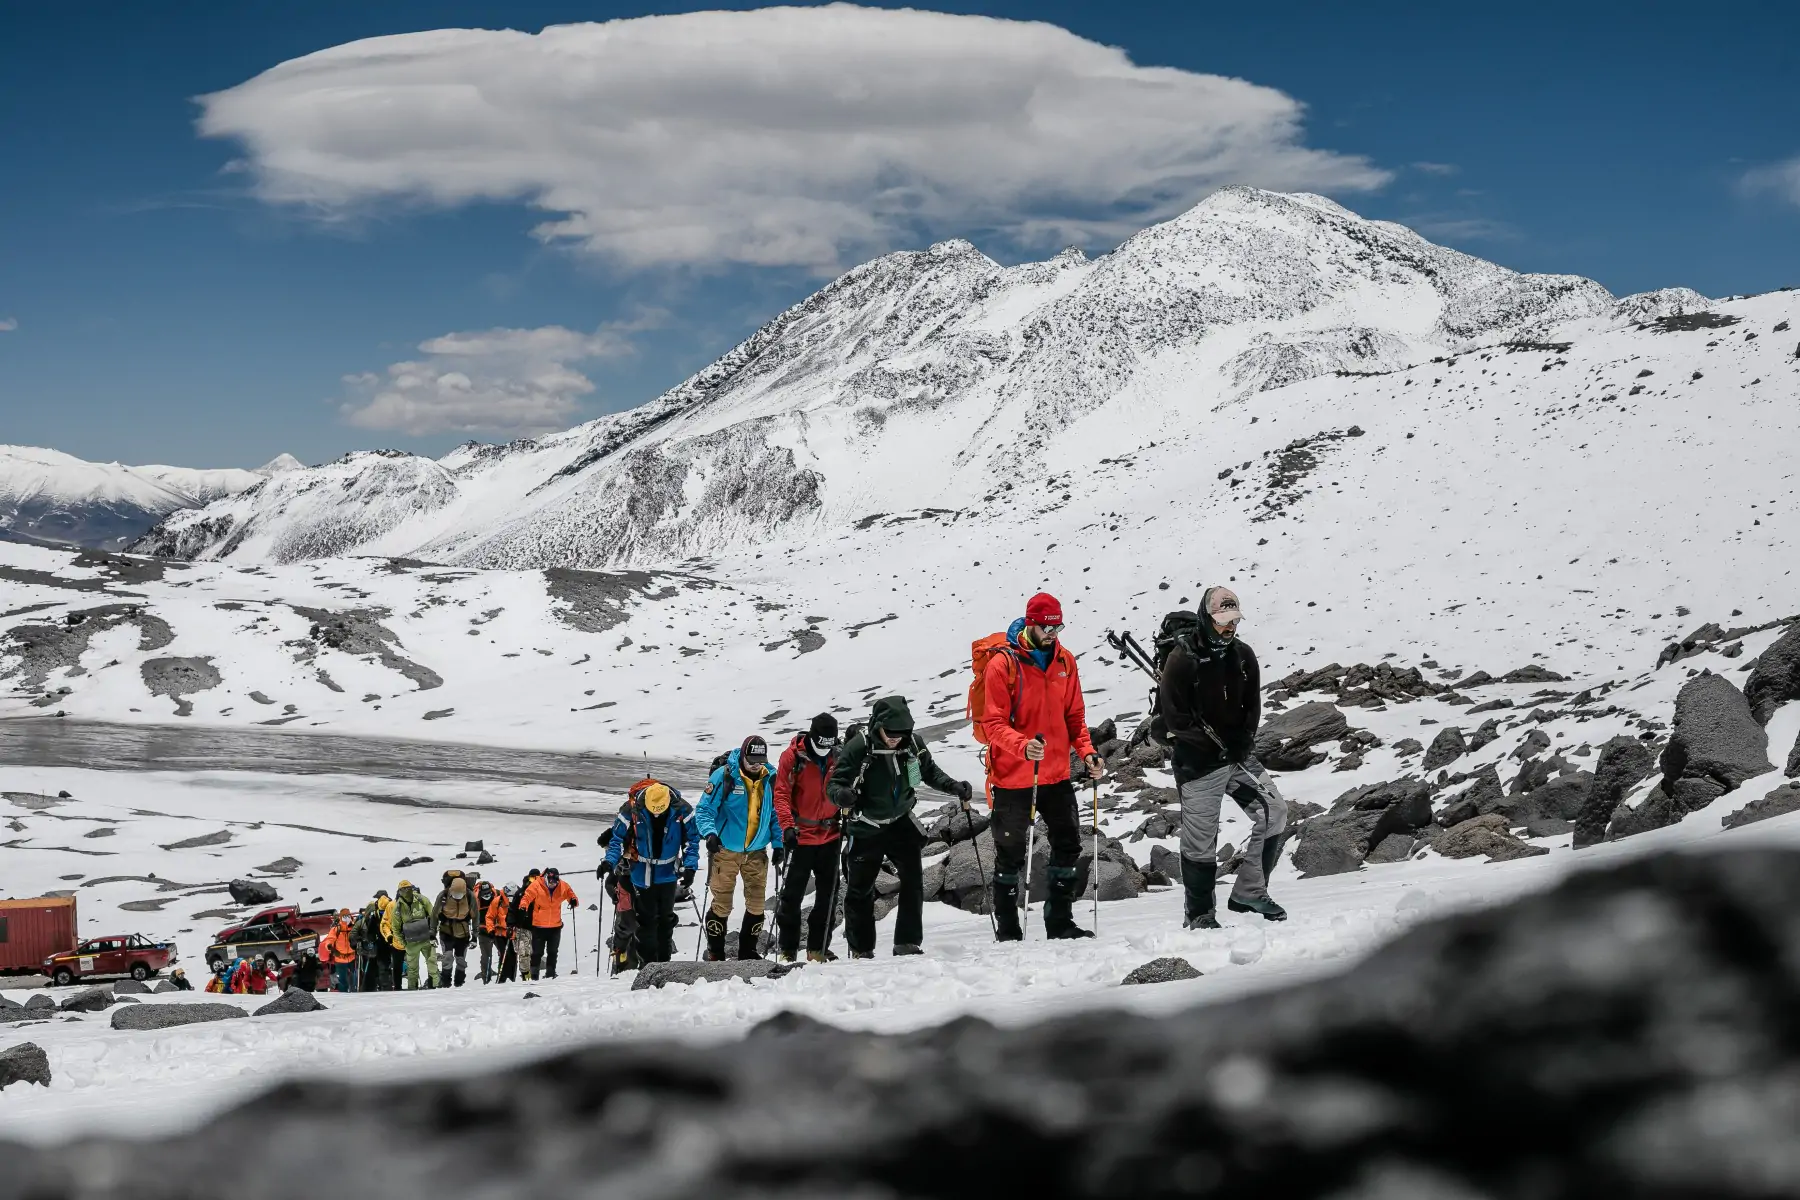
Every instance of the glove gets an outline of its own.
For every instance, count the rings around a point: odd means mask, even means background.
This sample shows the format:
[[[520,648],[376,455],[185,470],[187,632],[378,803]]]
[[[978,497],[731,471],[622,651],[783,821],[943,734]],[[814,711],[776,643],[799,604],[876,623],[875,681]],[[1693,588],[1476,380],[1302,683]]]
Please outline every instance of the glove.
[[[707,851],[709,855],[715,855],[721,850],[721,841],[719,836],[715,833],[706,835],[704,839]]]
[[[784,844],[778,845],[772,850],[772,864],[779,869],[787,857],[788,849],[784,841]]]
[[[972,799],[973,791],[972,785],[967,781],[961,781],[958,785],[958,795],[962,806],[966,809],[969,805]]]
[[[611,873],[611,866],[603,860],[596,870],[596,879],[603,884],[607,881],[608,877]]]
[[[784,831],[783,838],[783,846],[790,851],[799,845],[799,841],[797,829],[789,829]]]
[[[684,869],[680,873],[679,879],[681,887],[685,889],[691,887],[696,873],[694,869]]]

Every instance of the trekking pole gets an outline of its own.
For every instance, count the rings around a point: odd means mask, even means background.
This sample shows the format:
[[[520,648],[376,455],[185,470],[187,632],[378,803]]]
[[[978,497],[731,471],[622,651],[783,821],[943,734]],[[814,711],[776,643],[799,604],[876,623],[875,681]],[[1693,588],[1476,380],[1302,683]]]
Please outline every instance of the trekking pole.
[[[700,907],[696,898],[695,902],[697,914],[699,918],[699,927],[696,940],[695,961],[700,961],[701,949],[705,936],[705,914],[707,910]],[[707,859],[707,870],[705,888],[706,893],[710,898],[711,886],[714,863],[714,857],[709,851]]]
[[[1093,826],[1093,848],[1091,870],[1094,893],[1094,923],[1096,935],[1098,930],[1101,872],[1099,851],[1100,827],[1098,800],[1098,779],[1091,779],[1091,791]]]
[[[1030,891],[1035,839],[1035,808],[1039,785],[1041,760],[1033,760],[1033,776],[1028,815],[1028,835],[1024,885],[1020,897],[1020,903],[1024,917],[1021,941],[1028,937],[1030,908]],[[1034,736],[1034,741],[1042,742],[1042,734]]]
[[[983,868],[980,857],[978,836],[973,829],[972,810],[965,809],[965,816],[970,835],[970,840],[977,867],[978,879],[984,891],[984,898],[991,894],[991,878]],[[993,905],[989,904],[990,927],[997,937],[998,933],[997,913]],[[993,821],[990,815],[990,828]]]

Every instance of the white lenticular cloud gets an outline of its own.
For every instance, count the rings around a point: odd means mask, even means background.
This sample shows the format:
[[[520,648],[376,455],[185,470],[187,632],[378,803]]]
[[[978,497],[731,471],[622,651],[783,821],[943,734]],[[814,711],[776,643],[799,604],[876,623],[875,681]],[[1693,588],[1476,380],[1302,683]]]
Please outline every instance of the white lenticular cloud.
[[[356,41],[281,64],[238,86],[202,98],[201,133],[239,142],[261,197],[339,219],[385,201],[450,207],[476,202],[521,202],[550,214],[535,233],[629,266],[739,263],[833,269],[845,259],[942,231],[987,231],[1032,244],[1065,236],[1122,236],[1183,209],[1227,182],[1331,193],[1379,188],[1390,176],[1363,159],[1304,146],[1301,104],[1280,91],[1238,79],[1135,64],[1122,52],[1045,23],[842,5],[694,13],[545,28],[542,32],[444,30]]]
[[[419,349],[427,358],[393,363],[383,371],[345,376],[352,397],[339,407],[347,423],[363,429],[397,431],[416,436],[444,433],[531,436],[564,428],[578,414],[583,398],[595,391],[593,380],[569,363],[622,356],[633,349],[623,331],[644,326],[642,322],[627,326],[606,326],[587,334],[558,326],[451,333],[422,342]]]

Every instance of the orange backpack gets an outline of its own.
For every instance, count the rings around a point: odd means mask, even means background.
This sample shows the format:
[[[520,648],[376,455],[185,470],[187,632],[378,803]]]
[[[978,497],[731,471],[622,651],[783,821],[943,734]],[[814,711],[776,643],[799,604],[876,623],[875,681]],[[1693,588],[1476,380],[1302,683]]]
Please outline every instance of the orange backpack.
[[[995,655],[1001,655],[1013,663],[1012,676],[1016,686],[1017,674],[1017,655],[1011,648],[1006,632],[999,632],[982,637],[972,643],[972,666],[974,677],[969,689],[967,703],[968,714],[973,724],[973,734],[978,743],[986,746],[988,739],[981,720],[986,709],[985,678],[987,665]],[[1015,717],[1017,709],[1017,690],[1015,685],[1012,702]]]

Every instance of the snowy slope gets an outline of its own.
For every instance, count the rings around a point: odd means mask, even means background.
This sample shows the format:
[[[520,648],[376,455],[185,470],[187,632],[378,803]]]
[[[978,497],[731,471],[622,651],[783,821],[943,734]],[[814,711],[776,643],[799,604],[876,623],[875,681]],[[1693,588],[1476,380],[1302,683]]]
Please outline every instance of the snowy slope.
[[[1035,480],[1051,460],[1081,446],[1087,419],[1131,429],[1142,443],[1180,432],[1250,395],[1339,371],[1386,371],[1477,343],[1533,337],[1566,320],[1611,325],[1706,305],[1694,292],[1673,291],[1616,302],[1600,285],[1572,276],[1523,275],[1430,243],[1402,226],[1364,220],[1324,198],[1231,187],[1093,262],[1072,250],[1047,262],[1003,268],[962,240],[883,257],[853,270],[782,315],[709,368],[652,403],[537,442],[465,447],[437,463],[388,453],[352,455],[269,489],[172,518],[139,546],[161,556],[286,562],[354,551],[487,567],[589,566],[665,562],[791,531],[842,530],[870,512],[968,505],[995,479]]]
[[[133,466],[91,463],[51,449],[0,445],[0,529],[42,541],[113,549],[133,541],[172,512],[197,508],[220,498],[237,494],[264,481],[260,474],[236,469],[202,470],[163,466]]]

